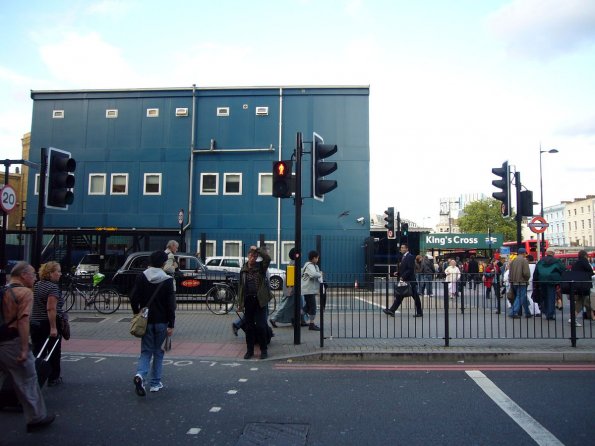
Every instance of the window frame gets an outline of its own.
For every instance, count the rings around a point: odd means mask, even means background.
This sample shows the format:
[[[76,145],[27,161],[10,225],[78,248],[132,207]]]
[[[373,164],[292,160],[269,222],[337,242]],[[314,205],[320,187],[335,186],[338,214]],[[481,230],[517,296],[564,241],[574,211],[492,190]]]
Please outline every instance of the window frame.
[[[88,195],[106,195],[107,179],[106,173],[89,173],[88,180]],[[93,181],[91,180],[95,177],[102,178],[103,180],[102,191],[96,192],[92,190]]]
[[[200,181],[200,195],[218,195],[219,193],[219,173],[211,172],[201,172]],[[215,178],[215,190],[213,191],[205,191],[204,186],[204,179],[208,176],[214,176]]]
[[[223,174],[224,181],[223,182],[223,195],[233,195],[237,196],[242,195],[242,183],[243,177],[242,173],[238,172],[227,172]],[[237,192],[228,192],[227,187],[228,189],[228,183],[227,181],[228,177],[233,177],[231,176],[235,176],[239,177],[239,188],[238,186],[239,191]]]
[[[226,257],[242,257],[242,241],[240,240],[223,240],[222,243],[222,255]],[[237,246],[237,252],[236,254],[232,253],[231,254],[226,252],[227,247],[230,246],[235,246],[233,245]]]
[[[162,173],[156,173],[148,172],[143,174],[143,195],[148,196],[158,196],[162,195]],[[156,192],[148,192],[147,189],[147,178],[151,176],[156,176],[158,179],[157,187],[158,185],[158,191]]]
[[[127,173],[111,173],[110,178],[110,195],[119,195],[121,196],[128,195],[129,187],[129,174]],[[125,191],[123,192],[115,192],[113,188],[114,186],[114,178],[117,177],[124,177],[125,179]]]
[[[295,247],[295,241],[282,241],[281,244],[281,256],[280,263],[283,265],[288,265],[290,262],[289,255],[288,255],[290,250]]]
[[[264,172],[260,172],[258,175],[258,195],[267,196],[272,196],[272,189],[273,175],[272,173]],[[264,180],[268,178],[270,181],[270,191],[266,192],[264,186],[263,188]]]

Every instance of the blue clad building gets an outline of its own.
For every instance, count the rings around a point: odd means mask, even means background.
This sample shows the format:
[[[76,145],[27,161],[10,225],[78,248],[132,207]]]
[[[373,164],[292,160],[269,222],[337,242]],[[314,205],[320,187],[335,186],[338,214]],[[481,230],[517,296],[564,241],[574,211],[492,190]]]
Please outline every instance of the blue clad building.
[[[303,168],[302,251],[314,249],[315,236],[321,236],[325,271],[333,273],[362,272],[364,263],[362,243],[369,233],[369,86],[348,87],[178,88],[158,89],[58,91],[34,91],[30,159],[38,163],[42,147],[53,147],[71,152],[77,163],[74,203],[66,210],[45,209],[45,229],[62,229],[110,227],[119,230],[171,229],[174,235],[180,228],[177,214],[183,208],[186,251],[199,251],[201,237],[206,240],[206,255],[240,255],[246,245],[255,244],[262,233],[275,261],[280,267],[287,262],[287,253],[294,243],[295,208],[293,199],[272,198],[272,162],[292,158],[296,145],[296,134],[301,131],[304,142]],[[336,144],[339,150],[330,160],[337,162],[339,169],[328,177],[337,180],[339,187],[326,195],[323,203],[312,198],[311,145],[313,131],[322,136],[326,143]],[[26,224],[29,228],[36,226],[39,173],[30,169],[29,190]]]

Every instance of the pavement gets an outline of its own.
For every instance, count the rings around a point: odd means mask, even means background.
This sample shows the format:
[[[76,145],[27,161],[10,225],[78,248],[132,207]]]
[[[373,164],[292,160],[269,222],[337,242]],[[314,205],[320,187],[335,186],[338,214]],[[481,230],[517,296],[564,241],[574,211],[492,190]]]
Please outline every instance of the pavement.
[[[578,339],[576,347],[572,347],[569,339],[514,338],[510,339],[451,339],[446,347],[444,339],[395,337],[371,338],[340,337],[321,338],[321,333],[301,327],[299,344],[294,341],[294,328],[286,323],[274,329],[274,336],[268,349],[268,361],[284,360],[289,361],[337,361],[341,360],[419,362],[503,362],[520,361],[559,362],[595,362],[595,340],[592,336]],[[230,359],[242,360],[246,350],[245,339],[241,330],[236,338],[231,327],[236,314],[217,315],[201,310],[177,311],[175,332],[172,338],[172,350],[166,354],[172,358]],[[63,342],[63,354],[139,356],[141,340],[131,336],[128,331],[131,314],[125,309],[111,315],[105,315],[91,311],[70,311],[72,338]],[[592,324],[595,329],[595,322],[586,322]]]

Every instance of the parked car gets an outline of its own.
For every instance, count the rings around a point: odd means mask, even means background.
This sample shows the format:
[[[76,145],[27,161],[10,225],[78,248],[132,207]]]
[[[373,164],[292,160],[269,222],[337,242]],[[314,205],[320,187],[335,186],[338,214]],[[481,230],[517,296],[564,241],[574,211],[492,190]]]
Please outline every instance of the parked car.
[[[127,257],[123,254],[105,254],[103,270],[100,272],[100,254],[96,253],[90,253],[84,255],[76,267],[74,275],[79,276],[92,276],[95,272],[107,273],[113,275],[123,263]]]
[[[174,276],[176,284],[176,294],[178,300],[203,300],[206,295],[213,287],[216,282],[225,282],[231,285],[236,290],[239,274],[234,272],[226,272],[211,270],[204,265],[199,258],[191,254],[185,253],[176,253],[175,257],[179,267]],[[151,253],[147,251],[130,254],[122,266],[113,277],[112,282],[122,294],[128,294],[134,285],[135,280],[137,275],[145,270],[148,266]]]
[[[224,256],[214,256],[205,258],[205,263],[210,270],[227,271],[235,272],[239,273],[241,268],[247,260],[248,258]],[[281,269],[269,267],[268,269],[270,288],[273,290],[278,290],[282,289],[286,276],[286,272]]]

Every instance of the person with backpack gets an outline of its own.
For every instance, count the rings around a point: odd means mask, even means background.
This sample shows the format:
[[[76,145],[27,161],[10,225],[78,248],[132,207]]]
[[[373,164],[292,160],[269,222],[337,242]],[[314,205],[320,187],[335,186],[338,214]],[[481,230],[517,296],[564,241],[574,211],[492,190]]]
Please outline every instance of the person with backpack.
[[[30,319],[33,301],[33,293],[32,288],[36,279],[35,269],[28,262],[21,261],[14,266],[11,271],[9,284],[2,289],[0,312],[0,369],[11,377],[17,397],[22,407],[26,422],[26,432],[33,432],[49,426],[55,419],[55,414],[48,414],[43,396],[38,381],[34,357],[29,347]]]
[[[533,281],[538,284],[543,302],[542,311],[546,316],[546,320],[555,320],[555,314],[556,286],[560,284],[565,267],[560,260],[555,258],[553,250],[547,249],[544,257],[540,259],[536,266],[533,278]]]
[[[307,315],[309,322],[309,330],[320,331],[320,327],[315,324],[316,308],[316,296],[319,292],[322,281],[323,274],[320,270],[318,263],[320,257],[318,252],[313,250],[308,253],[308,260],[301,269],[301,291],[305,300],[304,310]]]

